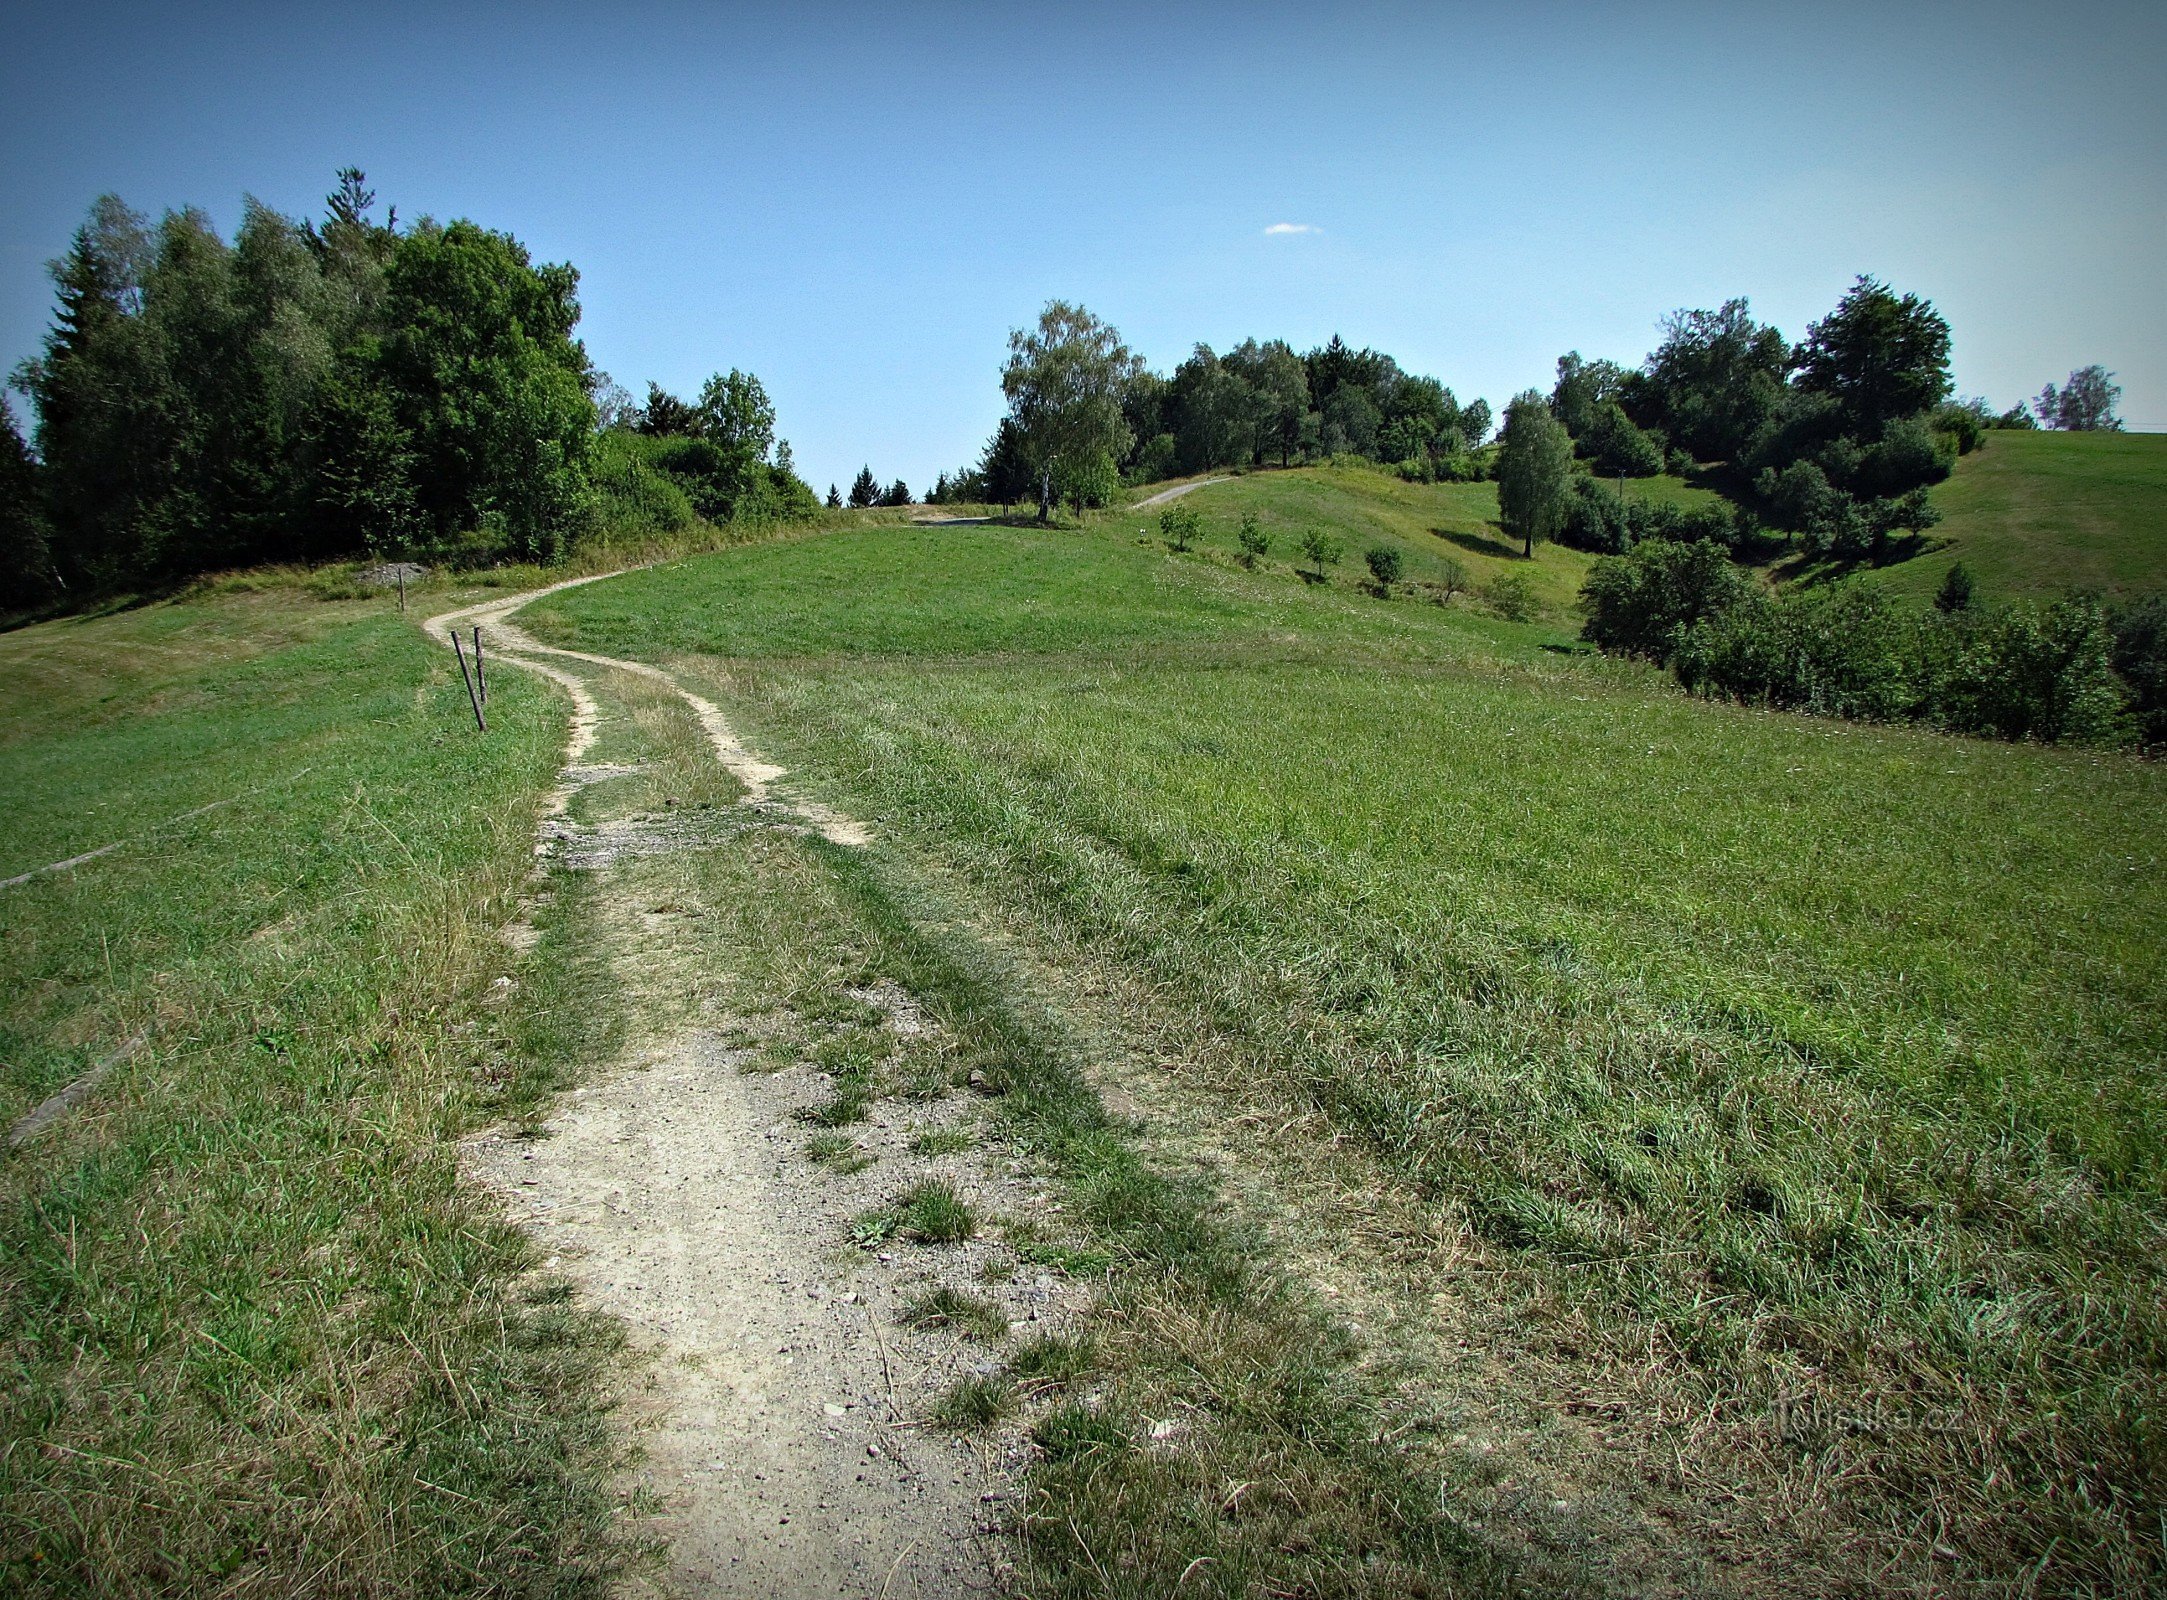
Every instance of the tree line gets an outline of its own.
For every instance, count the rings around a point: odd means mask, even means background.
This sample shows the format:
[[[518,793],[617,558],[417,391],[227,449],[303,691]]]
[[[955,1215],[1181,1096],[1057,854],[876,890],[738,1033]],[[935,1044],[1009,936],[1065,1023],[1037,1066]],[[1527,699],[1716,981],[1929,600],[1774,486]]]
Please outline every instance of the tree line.
[[[465,562],[555,559],[581,539],[611,528],[674,529],[694,519],[799,514],[818,505],[773,439],[773,411],[755,378],[735,371],[715,378],[691,405],[655,390],[636,408],[591,363],[578,338],[578,272],[568,264],[536,264],[518,239],[467,220],[399,225],[395,209],[379,220],[362,172],[343,169],[321,220],[295,220],[251,200],[230,242],[194,207],[168,213],[155,225],[111,195],[99,199],[52,270],[56,315],[41,351],[12,378],[33,409],[29,440],[9,412],[0,431],[0,605],[19,607],[66,595],[159,583],[222,567],[367,554]]]
[[[954,475],[942,473],[927,494],[927,502],[1036,503],[1043,518],[1064,501],[1078,509],[1107,504],[1122,486],[1223,468],[1354,456],[1390,465],[1424,481],[1477,479],[1485,472],[1479,453],[1493,426],[1489,405],[1479,398],[1464,405],[1437,379],[1407,373],[1386,353],[1350,347],[1338,336],[1303,355],[1282,340],[1247,340],[1221,355],[1201,343],[1169,376],[1155,373],[1127,347],[1114,328],[1082,307],[1055,300],[1031,328],[1014,330],[1001,380],[1008,409],[978,461]]]

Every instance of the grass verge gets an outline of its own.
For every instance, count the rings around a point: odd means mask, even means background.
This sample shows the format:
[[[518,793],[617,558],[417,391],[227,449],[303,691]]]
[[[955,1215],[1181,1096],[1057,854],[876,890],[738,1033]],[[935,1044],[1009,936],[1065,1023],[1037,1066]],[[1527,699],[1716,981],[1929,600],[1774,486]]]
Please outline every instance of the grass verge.
[[[0,1110],[12,1117],[123,1037],[145,1042],[73,1116],[6,1157],[0,1180],[0,1587],[23,1593],[600,1593],[625,1560],[606,1483],[616,1451],[604,1410],[613,1338],[529,1271],[527,1242],[458,1184],[459,1136],[540,1090],[484,996],[510,959],[498,939],[530,867],[533,806],[556,768],[563,713],[553,696],[513,673],[492,684],[492,734],[473,735],[456,674],[396,615],[266,595],[204,597],[22,630],[0,639],[9,688],[0,810],[10,817],[9,859],[60,853],[194,801],[238,797],[137,847],[0,894]],[[207,631],[233,646],[193,652],[184,641]]]

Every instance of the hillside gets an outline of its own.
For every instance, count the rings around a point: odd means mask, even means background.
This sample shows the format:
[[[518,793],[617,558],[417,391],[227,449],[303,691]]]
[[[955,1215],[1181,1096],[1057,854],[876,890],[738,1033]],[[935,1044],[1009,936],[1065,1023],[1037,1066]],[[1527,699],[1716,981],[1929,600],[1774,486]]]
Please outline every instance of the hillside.
[[[0,1172],[17,1384],[0,1417],[16,1586],[215,1589],[234,1551],[347,1592],[440,1592],[475,1572],[592,1595],[658,1530],[629,1485],[768,1558],[776,1507],[814,1555],[881,1529],[867,1592],[953,1593],[939,1564],[999,1505],[1023,1593],[1247,1593],[1818,1594],[1977,1586],[2021,1568],[2046,1592],[2137,1592],[2158,1581],[2155,1416],[2167,1354],[2158,1236],[2167,1147],[2154,1079],[2167,1039],[2166,768],[2101,751],[2002,745],[1702,703],[1653,671],[1572,648],[1579,553],[1497,549],[1489,486],[1417,486],[1361,469],[1303,469],[1200,487],[1203,545],[1169,553],[1148,512],[1047,529],[861,513],[527,599],[503,586],[429,579],[411,617],[328,576],[264,575],[0,635],[0,876],[1,1083],[11,1118],[80,1086]],[[1409,578],[1532,572],[1544,614],[1513,624],[1478,597],[1372,593],[1358,560],[1371,540],[1404,547]],[[415,624],[446,606],[489,634],[488,735],[449,656]],[[679,1415],[628,1480],[608,1408],[626,1383]],[[1288,559],[1314,525],[1349,545],[1322,584]],[[1231,549],[1245,508],[1275,540],[1254,572]]]
[[[2138,1582],[2137,1535],[2057,1461],[2123,1486],[2144,1481],[2141,1415],[2162,1353],[2157,1266],[2136,1242],[2157,1222],[2163,1131],[2149,1081],[2167,1011],[2167,902],[2128,863],[2160,851],[2161,770],[2135,761],[1750,712],[1683,699],[1651,673],[1551,651],[1563,631],[1236,570],[1223,547],[1244,502],[1291,531],[1310,517],[1429,556],[1480,537],[1482,490],[1421,490],[1368,474],[1285,473],[1197,490],[1213,548],[1174,557],[1116,518],[1085,532],[874,528],[701,558],[542,600],[527,615],[544,638],[660,663],[716,700],[823,800],[869,821],[880,856],[934,863],[1076,1029],[1070,1048],[1144,1113],[1161,1159],[1222,1178],[1220,1199],[1393,1356],[1384,1390],[1340,1371],[1442,1491],[1457,1526],[1515,1530],[1473,1546],[1531,1581],[1658,1593],[1683,1584],[1720,1545],[1752,1592],[1828,1593],[1863,1555],[1924,1580],[1917,1545],[1888,1535],[1931,1497],[1961,1570],[2046,1562],[2068,1581]],[[1098,1563],[1136,1549],[1163,1585],[1206,1549],[1172,1531],[1206,1509],[1134,1464],[1081,1483],[1057,1460],[1036,1481]],[[1206,1480],[1270,1470],[1230,1420],[1252,1407],[1210,1363],[1188,1369]],[[1152,1374],[1177,1357],[1140,1332],[1106,1357],[1107,1414],[1140,1431],[1171,1401]],[[1861,1394],[1934,1427],[1846,1428]],[[1810,1458],[1764,1421],[1780,1401],[1812,1417]],[[2092,1343],[2087,1295],[2115,1306],[2115,1344]],[[1290,1582],[1304,1570],[1243,1544],[1245,1568]],[[1581,557],[1546,550],[1539,560],[1556,597]],[[1166,1076],[1119,1069],[1107,1032]],[[1658,1522],[1684,1531],[1669,1557],[1646,1541]]]
[[[1538,606],[1561,615],[1571,607],[1591,558],[1554,544],[1540,547],[1530,564],[1498,528],[1496,486],[1492,483],[1422,485],[1407,482],[1388,472],[1364,467],[1324,466],[1252,472],[1202,486],[1181,499],[1202,516],[1202,547],[1231,561],[1238,550],[1236,538],[1243,512],[1253,512],[1273,544],[1266,562],[1275,569],[1309,565],[1299,548],[1301,537],[1315,527],[1343,541],[1344,555],[1333,577],[1342,586],[1368,583],[1362,555],[1372,544],[1387,543],[1403,551],[1407,581],[1440,582],[1449,563],[1457,563],[1477,591],[1506,575],[1526,575]],[[1148,540],[1157,539],[1156,508],[1112,523]],[[1679,485],[1665,492],[1695,493]]]
[[[1949,567],[1961,559],[1988,596],[2042,595],[2083,588],[2117,598],[2167,589],[2167,434],[1989,431],[1984,448],[1958,461],[1953,476],[1932,493],[1944,520],[1931,534],[1924,554],[1875,571],[1872,580],[1908,596],[1931,597]]]

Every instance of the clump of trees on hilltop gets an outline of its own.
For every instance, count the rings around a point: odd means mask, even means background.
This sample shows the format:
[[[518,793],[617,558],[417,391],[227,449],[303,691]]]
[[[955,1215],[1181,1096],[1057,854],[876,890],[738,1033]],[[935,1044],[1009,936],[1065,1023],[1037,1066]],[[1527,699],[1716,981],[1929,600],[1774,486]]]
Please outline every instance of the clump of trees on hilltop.
[[[1639,527],[1601,479],[1694,473],[1726,493],[1750,520],[1729,519],[1729,539],[1758,525],[1798,536],[1809,552],[1850,560],[1879,554],[1894,534],[1924,530],[1938,520],[1926,490],[1947,475],[1956,457],[1978,447],[1987,428],[2005,424],[1979,401],[1950,402],[1949,325],[1928,301],[1861,276],[1830,315],[1810,325],[1805,340],[1794,347],[1777,329],[1755,322],[1743,297],[1711,310],[1680,310],[1664,321],[1665,339],[1637,370],[1569,353],[1560,359],[1549,405],[1591,471],[1561,537],[1584,548],[1616,552],[1642,537],[1681,530]],[[1702,532],[1723,539],[1727,530],[1712,524]]]
[[[1470,481],[1486,475],[1481,450],[1493,427],[1489,406],[1480,398],[1464,405],[1437,379],[1405,373],[1388,354],[1349,347],[1338,337],[1302,355],[1284,341],[1250,339],[1221,355],[1202,344],[1167,377],[1153,372],[1123,344],[1116,330],[1083,308],[1050,302],[1033,328],[1015,331],[1002,382],[1009,409],[977,463],[954,475],[941,474],[926,497],[929,502],[1037,503],[1044,514],[1063,501],[1079,507],[1105,504],[1122,485],[1235,467],[1355,456],[1392,467],[1418,481]]]
[[[555,559],[581,538],[622,523],[648,528],[811,503],[784,455],[770,462],[773,414],[754,379],[732,372],[693,406],[633,414],[576,339],[578,273],[568,264],[536,264],[517,239],[466,220],[399,225],[395,210],[379,221],[362,173],[345,169],[320,221],[297,221],[250,200],[230,242],[195,208],[167,213],[155,226],[111,195],[100,198],[53,269],[57,315],[40,354],[13,376],[33,411],[29,441],[8,412],[0,436],[0,605],[168,581],[213,568],[369,553],[446,560]]]

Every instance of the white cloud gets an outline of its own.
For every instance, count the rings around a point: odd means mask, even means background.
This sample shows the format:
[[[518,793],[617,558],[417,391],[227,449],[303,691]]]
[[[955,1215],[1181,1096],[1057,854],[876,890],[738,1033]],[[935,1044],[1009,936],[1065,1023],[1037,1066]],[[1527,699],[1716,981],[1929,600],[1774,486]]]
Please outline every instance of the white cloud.
[[[1304,223],[1277,222],[1268,226],[1263,232],[1267,235],[1295,235],[1320,233],[1322,230],[1312,225]]]

